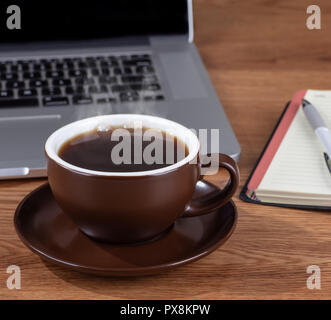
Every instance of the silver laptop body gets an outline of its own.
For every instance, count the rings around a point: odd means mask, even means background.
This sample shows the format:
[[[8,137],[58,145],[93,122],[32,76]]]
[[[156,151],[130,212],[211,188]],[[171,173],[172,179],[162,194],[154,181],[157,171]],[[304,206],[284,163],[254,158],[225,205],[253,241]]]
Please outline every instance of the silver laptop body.
[[[44,143],[48,136],[59,127],[76,120],[97,115],[115,113],[144,113],[168,118],[194,129],[220,130],[219,140],[216,145],[207,145],[207,152],[218,150],[239,160],[240,148],[238,143],[213,87],[193,41],[193,23],[192,0],[170,1],[131,1],[133,8],[128,5],[128,1],[118,0],[116,5],[111,1],[94,1],[89,5],[97,10],[89,15],[89,6],[72,11],[78,16],[74,22],[79,32],[79,23],[86,21],[82,33],[86,32],[91,18],[96,17],[94,23],[95,33],[86,39],[80,35],[75,39],[75,30],[71,31],[71,36],[61,40],[61,29],[56,36],[41,25],[39,31],[46,37],[50,35],[47,41],[37,33],[27,41],[16,36],[21,32],[25,35],[34,30],[33,20],[34,5],[29,1],[21,8],[22,22],[21,30],[0,31],[5,37],[0,38],[0,179],[39,177],[46,176],[46,163],[44,153]],[[99,25],[95,26],[100,18],[99,13],[106,20],[108,16],[116,21],[110,24],[110,34],[107,38],[107,28],[102,30],[101,37],[97,37]],[[54,15],[58,14],[58,20],[54,16],[49,23],[61,24],[66,21],[66,28],[70,28],[70,21],[61,15],[54,6]],[[126,2],[126,6],[117,5]],[[120,30],[125,23],[125,30]],[[138,11],[137,2],[141,7]],[[140,27],[145,21],[146,26]],[[57,1],[57,7],[62,5]]]

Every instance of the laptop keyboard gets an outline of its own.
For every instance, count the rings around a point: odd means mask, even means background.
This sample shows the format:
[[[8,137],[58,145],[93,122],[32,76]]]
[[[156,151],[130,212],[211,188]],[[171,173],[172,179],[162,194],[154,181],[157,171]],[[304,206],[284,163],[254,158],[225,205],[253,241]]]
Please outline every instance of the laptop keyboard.
[[[123,103],[131,102],[165,100],[150,54],[137,54],[135,55],[71,57],[67,58],[15,60],[0,62],[0,107],[4,108],[17,107],[28,107],[39,106],[46,107],[90,104]]]

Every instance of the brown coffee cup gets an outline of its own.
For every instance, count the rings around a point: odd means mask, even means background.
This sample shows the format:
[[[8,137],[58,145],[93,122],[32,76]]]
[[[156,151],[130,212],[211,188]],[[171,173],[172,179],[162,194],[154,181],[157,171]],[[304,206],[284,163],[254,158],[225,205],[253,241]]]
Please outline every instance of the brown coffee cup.
[[[50,186],[56,201],[61,208],[85,234],[97,240],[118,243],[134,243],[153,239],[167,231],[178,218],[196,216],[206,214],[222,206],[230,200],[238,186],[239,180],[239,172],[235,162],[231,157],[219,153],[219,166],[229,172],[230,178],[225,188],[216,193],[192,200],[197,182],[202,179],[201,168],[198,158],[200,146],[198,138],[192,131],[177,123],[166,119],[144,115],[131,115],[109,115],[90,118],[74,122],[55,131],[47,140],[45,148],[47,158],[48,178]],[[186,144],[188,148],[188,155],[183,160],[160,169],[137,172],[105,172],[89,170],[71,165],[59,157],[58,152],[62,145],[70,139],[80,134],[94,129],[101,125],[115,126],[131,125],[136,121],[140,121],[144,127],[159,129],[174,135]]]

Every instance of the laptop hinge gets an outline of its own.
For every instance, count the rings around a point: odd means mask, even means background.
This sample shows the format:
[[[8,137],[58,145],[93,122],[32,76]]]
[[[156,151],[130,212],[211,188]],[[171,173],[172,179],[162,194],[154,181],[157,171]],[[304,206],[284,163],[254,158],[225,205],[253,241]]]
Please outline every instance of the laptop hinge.
[[[132,37],[124,37],[103,39],[83,40],[61,41],[48,41],[40,42],[18,43],[6,43],[0,45],[0,50],[1,54],[5,54],[5,52],[19,51],[30,52],[44,50],[60,50],[79,49],[83,48],[86,49],[110,47],[146,46],[150,44],[149,37],[147,36],[136,36]]]

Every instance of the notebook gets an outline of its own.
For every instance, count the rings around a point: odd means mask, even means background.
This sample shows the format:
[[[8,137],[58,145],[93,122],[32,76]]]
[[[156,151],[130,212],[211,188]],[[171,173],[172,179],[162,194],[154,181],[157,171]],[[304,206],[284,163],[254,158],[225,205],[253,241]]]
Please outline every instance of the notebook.
[[[306,90],[297,92],[290,103],[286,107],[280,119],[240,195],[241,199],[245,201],[264,204],[280,206],[313,209],[320,209],[331,210],[331,175],[326,165],[323,154],[324,150],[304,114],[300,102],[304,98],[312,103],[321,115],[327,126],[331,129],[331,91]]]

